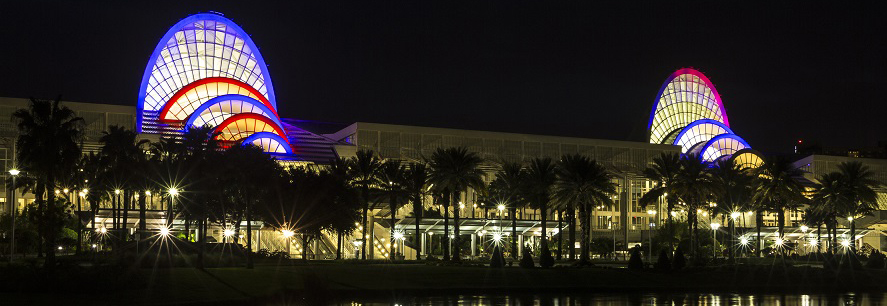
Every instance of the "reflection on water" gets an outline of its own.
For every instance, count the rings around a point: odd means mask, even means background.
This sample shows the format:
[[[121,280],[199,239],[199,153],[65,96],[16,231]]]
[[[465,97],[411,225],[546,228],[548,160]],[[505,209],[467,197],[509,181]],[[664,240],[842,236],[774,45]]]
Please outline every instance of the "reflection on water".
[[[697,294],[675,293],[649,294],[598,294],[578,295],[574,294],[558,295],[468,295],[446,296],[427,296],[423,297],[409,296],[369,299],[356,299],[348,301],[343,301],[333,305],[530,305],[549,306],[572,305],[744,305],[810,306],[827,305],[887,305],[887,299],[883,293],[876,293],[814,294]]]

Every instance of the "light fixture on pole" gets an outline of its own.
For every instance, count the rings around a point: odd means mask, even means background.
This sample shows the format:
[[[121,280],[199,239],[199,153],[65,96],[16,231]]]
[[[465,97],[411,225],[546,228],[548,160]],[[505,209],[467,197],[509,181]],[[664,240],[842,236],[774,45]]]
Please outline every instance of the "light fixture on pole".
[[[12,185],[11,210],[11,225],[10,248],[10,261],[13,257],[15,252],[15,231],[16,225],[15,221],[17,212],[16,189],[17,191],[16,178],[20,173],[20,170],[14,168],[9,170],[9,174],[12,175]]]
[[[712,230],[712,234],[713,238],[712,244],[713,254],[713,258],[717,258],[717,250],[716,246],[717,246],[716,234],[718,229],[719,229],[720,225],[719,223],[711,223],[710,226]]]
[[[650,216],[650,220],[648,224],[648,262],[652,262],[652,228],[654,224],[653,219],[656,214],[656,211],[651,209],[646,212]]]

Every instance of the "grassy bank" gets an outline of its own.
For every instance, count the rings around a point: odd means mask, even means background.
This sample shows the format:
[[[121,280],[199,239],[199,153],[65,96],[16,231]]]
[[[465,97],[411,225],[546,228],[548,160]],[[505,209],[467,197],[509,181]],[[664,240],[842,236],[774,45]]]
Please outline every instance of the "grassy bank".
[[[0,297],[11,305],[22,304],[53,304],[62,301],[77,301],[97,305],[138,304],[177,304],[202,303],[207,304],[252,302],[261,304],[270,299],[288,298],[297,299],[305,298],[322,301],[348,296],[383,296],[397,294],[455,294],[508,292],[519,293],[545,293],[579,291],[584,292],[649,292],[672,291],[709,292],[804,292],[813,293],[855,291],[884,291],[887,287],[887,272],[880,270],[829,270],[807,266],[801,267],[784,266],[775,264],[744,265],[689,269],[678,272],[633,271],[617,268],[582,268],[560,267],[549,269],[522,269],[517,267],[494,269],[484,267],[434,266],[419,264],[374,264],[328,263],[304,265],[260,265],[252,270],[241,268],[210,268],[203,270],[188,268],[179,268],[136,271],[141,281],[132,287],[103,290],[110,285],[97,278],[93,290],[60,294],[0,293]]]

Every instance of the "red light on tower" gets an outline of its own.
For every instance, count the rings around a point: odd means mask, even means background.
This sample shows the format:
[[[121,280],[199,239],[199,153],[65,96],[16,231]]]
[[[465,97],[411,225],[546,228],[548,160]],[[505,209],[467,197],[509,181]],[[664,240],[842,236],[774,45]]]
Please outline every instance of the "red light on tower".
[[[800,138],[798,141],[798,144],[801,144],[802,142],[802,141]]]

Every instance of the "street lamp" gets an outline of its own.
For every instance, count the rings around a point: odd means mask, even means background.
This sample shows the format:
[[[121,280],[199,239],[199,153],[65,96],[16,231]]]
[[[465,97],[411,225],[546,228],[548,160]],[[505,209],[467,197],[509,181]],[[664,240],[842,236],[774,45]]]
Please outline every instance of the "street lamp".
[[[14,255],[15,251],[15,218],[17,211],[16,192],[17,188],[16,183],[16,177],[20,174],[20,170],[14,168],[9,170],[9,174],[12,175],[12,186],[11,209],[11,221],[10,255],[10,261]]]
[[[721,224],[717,223],[711,223],[710,226],[712,230],[713,241],[712,245],[713,253],[713,258],[717,258],[717,253],[716,249],[717,244],[716,235],[717,231]]]
[[[648,224],[648,262],[652,262],[652,228],[654,224],[653,219],[656,214],[656,211],[651,209],[647,211],[647,213],[650,217],[650,221]]]
[[[171,227],[173,222],[172,221],[173,217],[172,210],[172,206],[174,205],[175,201],[175,197],[179,194],[179,190],[174,187],[172,187],[168,189],[168,194],[170,195],[169,200],[169,204],[167,208],[167,227]]]

